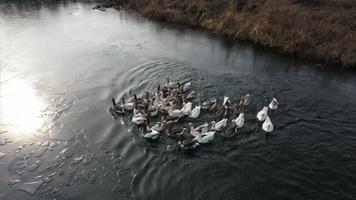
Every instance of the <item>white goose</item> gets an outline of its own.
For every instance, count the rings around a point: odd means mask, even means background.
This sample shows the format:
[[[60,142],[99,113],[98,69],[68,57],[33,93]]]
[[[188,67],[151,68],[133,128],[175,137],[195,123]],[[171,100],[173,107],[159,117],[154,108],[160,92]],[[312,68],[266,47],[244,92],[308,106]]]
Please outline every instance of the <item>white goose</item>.
[[[191,112],[189,115],[189,117],[194,119],[199,117],[200,113],[201,106],[196,106]]]
[[[187,82],[189,83],[185,83],[182,87],[183,92],[186,92],[190,90],[191,86],[191,82]]]
[[[145,123],[146,123],[147,119],[146,118],[143,114],[139,112],[140,113],[134,114],[134,116],[132,118],[132,122],[137,125],[141,125]]]
[[[204,144],[211,143],[213,141],[215,133],[215,131],[210,131],[212,132],[208,132],[201,134],[197,135],[196,138],[195,138],[192,140],[199,142],[197,143]]]
[[[128,103],[124,103],[122,106],[122,108],[126,111],[130,111],[130,112],[134,110],[135,104],[135,102],[126,102]]]
[[[264,121],[268,115],[268,107],[264,106],[266,107],[263,107],[263,109],[257,113],[257,117],[259,121]]]
[[[154,130],[159,132],[163,131],[164,127],[165,129],[166,123],[167,122],[158,122],[152,125],[153,126],[146,128],[149,130]]]
[[[154,102],[151,102],[148,106],[147,110],[147,114],[151,117],[157,116],[158,112],[158,108],[157,110],[158,104],[154,104]]]
[[[221,131],[226,127],[227,123],[227,118],[225,118],[220,121],[216,123],[217,122],[213,121],[211,123],[211,129],[215,131]]]
[[[210,99],[202,103],[202,109],[207,109],[211,108],[215,103],[216,105],[216,100],[217,102],[216,98],[211,98],[213,99]]]
[[[149,130],[146,134],[145,133],[143,137],[145,137],[143,138],[154,140],[158,138],[159,136],[159,132],[155,130]]]
[[[230,101],[229,97],[225,96],[224,97],[223,105],[225,108],[226,109],[231,105],[231,101]]]
[[[237,126],[236,127],[236,128],[240,128],[244,126],[244,120],[245,122],[244,117],[244,113],[240,113],[238,117],[234,120],[232,120],[233,125]]]
[[[262,129],[266,132],[270,133],[271,132],[275,129],[274,128],[269,116],[267,116],[266,119],[262,125]]]
[[[276,98],[273,97],[273,98],[270,104],[269,103],[269,108],[273,110],[278,108],[278,104],[279,104]]]
[[[208,127],[209,125],[206,121],[206,123],[195,128],[194,128],[192,123],[189,123],[190,133],[191,135],[195,137],[199,134],[204,133],[208,131]]]
[[[192,107],[192,103],[190,102],[186,102],[188,103],[184,103],[182,109],[181,110],[183,115],[189,115],[191,113]]]
[[[167,88],[168,88],[172,89],[177,87],[178,84],[179,86],[179,82],[175,82],[171,81],[170,80],[167,76],[167,78],[165,78],[166,82],[164,86]]]

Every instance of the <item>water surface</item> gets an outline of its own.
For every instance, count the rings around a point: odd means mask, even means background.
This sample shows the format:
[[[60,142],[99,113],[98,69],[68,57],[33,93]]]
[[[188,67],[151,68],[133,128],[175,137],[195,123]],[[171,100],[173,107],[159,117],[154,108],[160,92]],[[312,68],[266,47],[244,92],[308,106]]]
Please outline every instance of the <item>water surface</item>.
[[[353,71],[325,70],[312,65],[296,63],[292,58],[280,55],[270,50],[231,40],[198,30],[150,21],[128,12],[109,9],[104,12],[93,10],[94,3],[65,3],[45,5],[30,3],[1,3],[0,52],[0,79],[1,83],[0,110],[0,199],[188,199],[356,199],[356,75]],[[221,103],[223,94],[234,100],[247,93],[252,94],[252,101],[246,110],[246,125],[235,138],[227,139],[218,136],[212,144],[202,146],[196,153],[188,154],[178,151],[175,141],[162,136],[158,143],[151,143],[141,138],[135,127],[131,126],[129,119],[113,120],[108,111],[111,97],[127,97],[130,91],[140,94],[146,90],[151,90],[167,76],[177,80],[190,80],[193,84],[193,89],[200,92],[203,99],[216,96]],[[274,134],[267,136],[254,116],[273,97],[278,98],[281,104],[279,109],[270,113],[275,129]],[[200,124],[204,120],[196,120],[194,124]]]

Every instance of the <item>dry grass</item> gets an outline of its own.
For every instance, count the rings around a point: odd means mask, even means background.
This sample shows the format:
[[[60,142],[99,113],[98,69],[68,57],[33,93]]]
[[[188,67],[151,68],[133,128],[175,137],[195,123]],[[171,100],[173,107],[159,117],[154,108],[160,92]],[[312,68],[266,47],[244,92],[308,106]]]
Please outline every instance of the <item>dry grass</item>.
[[[356,0],[126,0],[122,3],[128,8],[133,9],[145,16],[161,20],[184,24],[192,25],[201,27],[236,38],[252,41],[267,46],[279,49],[283,51],[300,57],[323,61],[329,63],[340,63],[345,66],[356,66]]]

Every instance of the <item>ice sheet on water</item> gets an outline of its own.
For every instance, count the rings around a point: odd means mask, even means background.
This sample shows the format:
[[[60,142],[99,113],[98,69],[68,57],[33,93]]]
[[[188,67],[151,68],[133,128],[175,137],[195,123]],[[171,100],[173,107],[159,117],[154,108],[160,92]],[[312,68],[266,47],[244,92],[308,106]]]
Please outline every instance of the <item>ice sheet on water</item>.
[[[27,160],[22,160],[18,162],[14,165],[16,166],[13,168],[18,170],[19,169],[23,169],[27,167],[28,165]]]
[[[49,179],[50,178],[54,177],[57,173],[58,172],[54,172],[48,175]]]
[[[16,148],[16,152],[19,152],[25,148],[25,145],[21,145]]]
[[[38,190],[44,182],[42,180],[38,180],[36,181],[24,183],[22,185],[18,186],[18,189],[29,193],[29,194],[34,195]]]
[[[0,141],[0,146],[4,146],[5,144],[13,142],[12,141],[12,140],[8,138],[4,138],[6,139]]]
[[[73,153],[69,151],[69,148],[67,148],[63,149],[62,151],[60,151],[58,155],[64,158],[67,158],[73,156]]]
[[[6,154],[2,152],[0,152],[0,159],[4,158]]]
[[[13,142],[11,139],[7,138],[6,137],[4,141],[5,143],[9,143]]]
[[[49,141],[46,141],[41,144],[43,146],[48,146],[49,145]]]
[[[28,167],[28,171],[31,172],[32,172],[36,171],[41,164],[42,163],[38,160],[36,161],[34,162],[36,163],[34,163]]]
[[[15,175],[16,173],[19,177],[20,176],[26,171],[15,171]]]
[[[49,145],[48,149],[51,151],[53,151],[53,149],[59,145],[59,142],[51,142]]]
[[[75,164],[81,162],[84,158],[86,156],[82,155],[78,155],[74,156],[72,163]]]
[[[50,145],[51,148],[54,148],[58,146],[59,144],[59,142],[51,142]]]
[[[10,180],[8,181],[8,185],[11,187],[16,184],[22,182],[20,180],[16,179],[12,180]]]
[[[27,154],[23,156],[23,160],[27,160],[32,156],[29,154]]]
[[[67,164],[66,162],[65,162],[58,163],[58,167],[57,165],[58,168],[63,166]]]
[[[48,149],[47,147],[40,147],[37,151],[36,150],[35,157],[39,158],[40,157],[46,153]]]
[[[90,155],[85,155],[82,162],[83,165],[88,165],[92,160],[90,157]]]

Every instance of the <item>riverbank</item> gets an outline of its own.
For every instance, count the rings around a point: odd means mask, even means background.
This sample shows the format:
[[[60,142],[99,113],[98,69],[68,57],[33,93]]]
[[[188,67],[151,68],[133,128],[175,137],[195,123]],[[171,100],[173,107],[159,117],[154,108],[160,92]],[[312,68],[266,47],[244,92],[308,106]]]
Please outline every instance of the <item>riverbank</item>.
[[[356,66],[356,0],[350,0],[277,0],[269,1],[263,0],[259,1],[255,0],[191,0],[173,1],[151,0],[113,0],[106,2],[106,6],[115,6],[119,5],[125,8],[134,10],[146,17],[154,19],[187,25],[191,25],[204,28],[214,32],[226,35],[238,39],[252,41],[252,42],[277,49],[285,53],[293,55],[300,58],[305,58],[325,63],[332,64],[336,63],[345,66]]]

